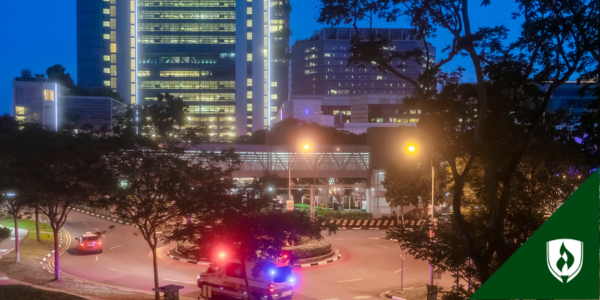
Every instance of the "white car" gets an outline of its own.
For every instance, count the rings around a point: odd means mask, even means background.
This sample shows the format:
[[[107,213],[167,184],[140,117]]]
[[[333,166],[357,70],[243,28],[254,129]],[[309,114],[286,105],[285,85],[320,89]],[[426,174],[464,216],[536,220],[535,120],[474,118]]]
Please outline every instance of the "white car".
[[[197,279],[197,283],[202,292],[204,298],[212,298],[215,294],[237,298],[248,299],[246,286],[242,270],[242,265],[239,260],[225,262],[218,262],[212,263],[207,271],[198,275]],[[249,274],[248,279],[252,295],[251,300],[265,299],[270,300],[287,299],[292,297],[295,280],[291,270],[291,266],[276,266],[275,264],[269,263],[259,271],[257,277],[253,277],[253,269],[256,263],[249,261],[246,265],[246,274]]]

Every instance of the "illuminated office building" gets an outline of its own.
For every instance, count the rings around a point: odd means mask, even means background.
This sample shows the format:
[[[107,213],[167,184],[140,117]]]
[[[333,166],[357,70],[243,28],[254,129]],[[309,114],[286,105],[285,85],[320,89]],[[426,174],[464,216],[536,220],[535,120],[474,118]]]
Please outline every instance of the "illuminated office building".
[[[335,95],[380,94],[396,95],[400,98],[411,95],[414,89],[410,83],[390,73],[384,73],[378,70],[374,65],[361,68],[356,65],[348,65],[348,60],[351,55],[350,50],[352,37],[357,34],[354,28],[324,28],[315,32],[310,38],[297,41],[292,48],[293,57],[291,69],[292,75],[292,95]],[[389,51],[404,53],[404,52],[419,49],[425,50],[424,43],[415,38],[415,33],[413,29],[392,28],[358,28],[358,34],[363,38],[371,33],[380,38],[384,38],[390,41]],[[409,77],[416,80],[425,68],[425,62],[418,63],[413,58],[406,61],[395,59],[391,64],[400,72]],[[428,43],[429,50],[431,54],[430,61],[435,64],[436,48]]]
[[[286,34],[289,29],[289,0],[246,1],[236,0],[77,0],[78,46],[78,83],[87,88],[109,87],[119,93],[132,104],[151,104],[156,102],[158,93],[169,93],[181,98],[189,104],[188,125],[195,126],[201,122],[207,125],[214,140],[229,140],[235,136],[266,128],[274,121],[278,106],[288,98],[288,52],[289,38]]]

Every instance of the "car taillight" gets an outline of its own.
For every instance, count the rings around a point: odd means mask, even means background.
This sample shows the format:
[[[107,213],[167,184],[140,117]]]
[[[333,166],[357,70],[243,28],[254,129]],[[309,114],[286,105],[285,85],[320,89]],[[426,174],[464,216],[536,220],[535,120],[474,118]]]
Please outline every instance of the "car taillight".
[[[272,284],[270,286],[269,284],[270,292],[274,292],[274,287]]]
[[[99,240],[98,244],[101,245],[102,244]]]

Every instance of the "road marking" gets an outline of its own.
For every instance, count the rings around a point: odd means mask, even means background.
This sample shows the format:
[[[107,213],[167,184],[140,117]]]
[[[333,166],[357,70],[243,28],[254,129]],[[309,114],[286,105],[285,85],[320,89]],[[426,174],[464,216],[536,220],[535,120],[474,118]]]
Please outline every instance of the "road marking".
[[[5,252],[9,250],[6,249],[0,249],[0,252]]]
[[[83,224],[88,225],[87,223],[83,222]]]
[[[9,278],[7,277],[0,277],[0,280],[9,280]]]
[[[383,248],[387,248],[387,247],[376,244],[373,245]]]
[[[98,260],[98,256],[96,256],[95,260],[97,261]]]
[[[168,279],[164,279],[162,280],[177,282],[181,282],[194,284],[196,282],[191,281],[177,280]]]
[[[397,273],[402,271],[402,269],[398,270],[393,273]]]
[[[66,218],[72,220],[74,219],[70,217],[69,217]]]
[[[359,281],[364,279],[361,278],[359,279],[355,279],[349,280],[337,281],[341,283],[343,282],[346,282]]]
[[[107,268],[110,270],[115,271],[115,270],[111,268]]]
[[[160,232],[156,232],[156,234],[162,234],[162,231],[158,231]],[[165,278],[165,280],[166,280],[166,279]]]
[[[117,248],[122,246],[123,245],[120,245],[110,248],[111,249]]]
[[[326,239],[333,240],[338,240],[342,241],[343,239],[329,238]]]
[[[340,300],[337,298],[333,298],[331,299],[321,299],[324,300]]]
[[[367,239],[372,239],[381,240],[385,238],[383,237],[370,237]]]
[[[101,230],[97,228],[96,228],[95,229],[99,231]]]
[[[352,298],[356,299],[364,299],[373,298],[370,296],[357,296]]]

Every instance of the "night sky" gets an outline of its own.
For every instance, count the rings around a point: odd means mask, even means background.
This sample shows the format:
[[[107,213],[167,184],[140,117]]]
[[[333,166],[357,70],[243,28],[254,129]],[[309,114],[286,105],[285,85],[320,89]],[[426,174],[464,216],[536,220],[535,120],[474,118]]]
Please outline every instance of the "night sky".
[[[77,79],[76,52],[76,7],[75,0],[64,0],[52,1],[44,0],[10,1],[3,1],[3,16],[0,20],[0,28],[4,28],[3,41],[0,51],[1,62],[0,67],[0,115],[10,112],[12,100],[12,79],[19,76],[21,69],[29,69],[34,73],[44,73],[49,66],[56,64],[62,64],[75,81]],[[506,25],[511,31],[511,38],[517,37],[520,29],[518,21],[511,20],[510,12],[517,8],[513,1],[492,1],[492,5],[485,7],[481,7],[473,5],[470,10],[472,29],[483,26]],[[324,26],[316,22],[319,2],[315,0],[291,0],[292,8],[291,19],[292,43],[297,39],[303,39],[311,36],[313,32]],[[470,60],[466,58],[455,58],[453,62],[446,65],[444,71],[451,71],[461,66],[467,69],[463,81],[474,81],[475,77],[470,64]],[[430,42],[439,49],[443,49],[452,38],[445,32],[440,32],[438,37]],[[382,28],[393,27],[407,27],[405,22],[390,23],[380,22],[374,25]],[[440,59],[444,55],[438,52],[436,57]]]

